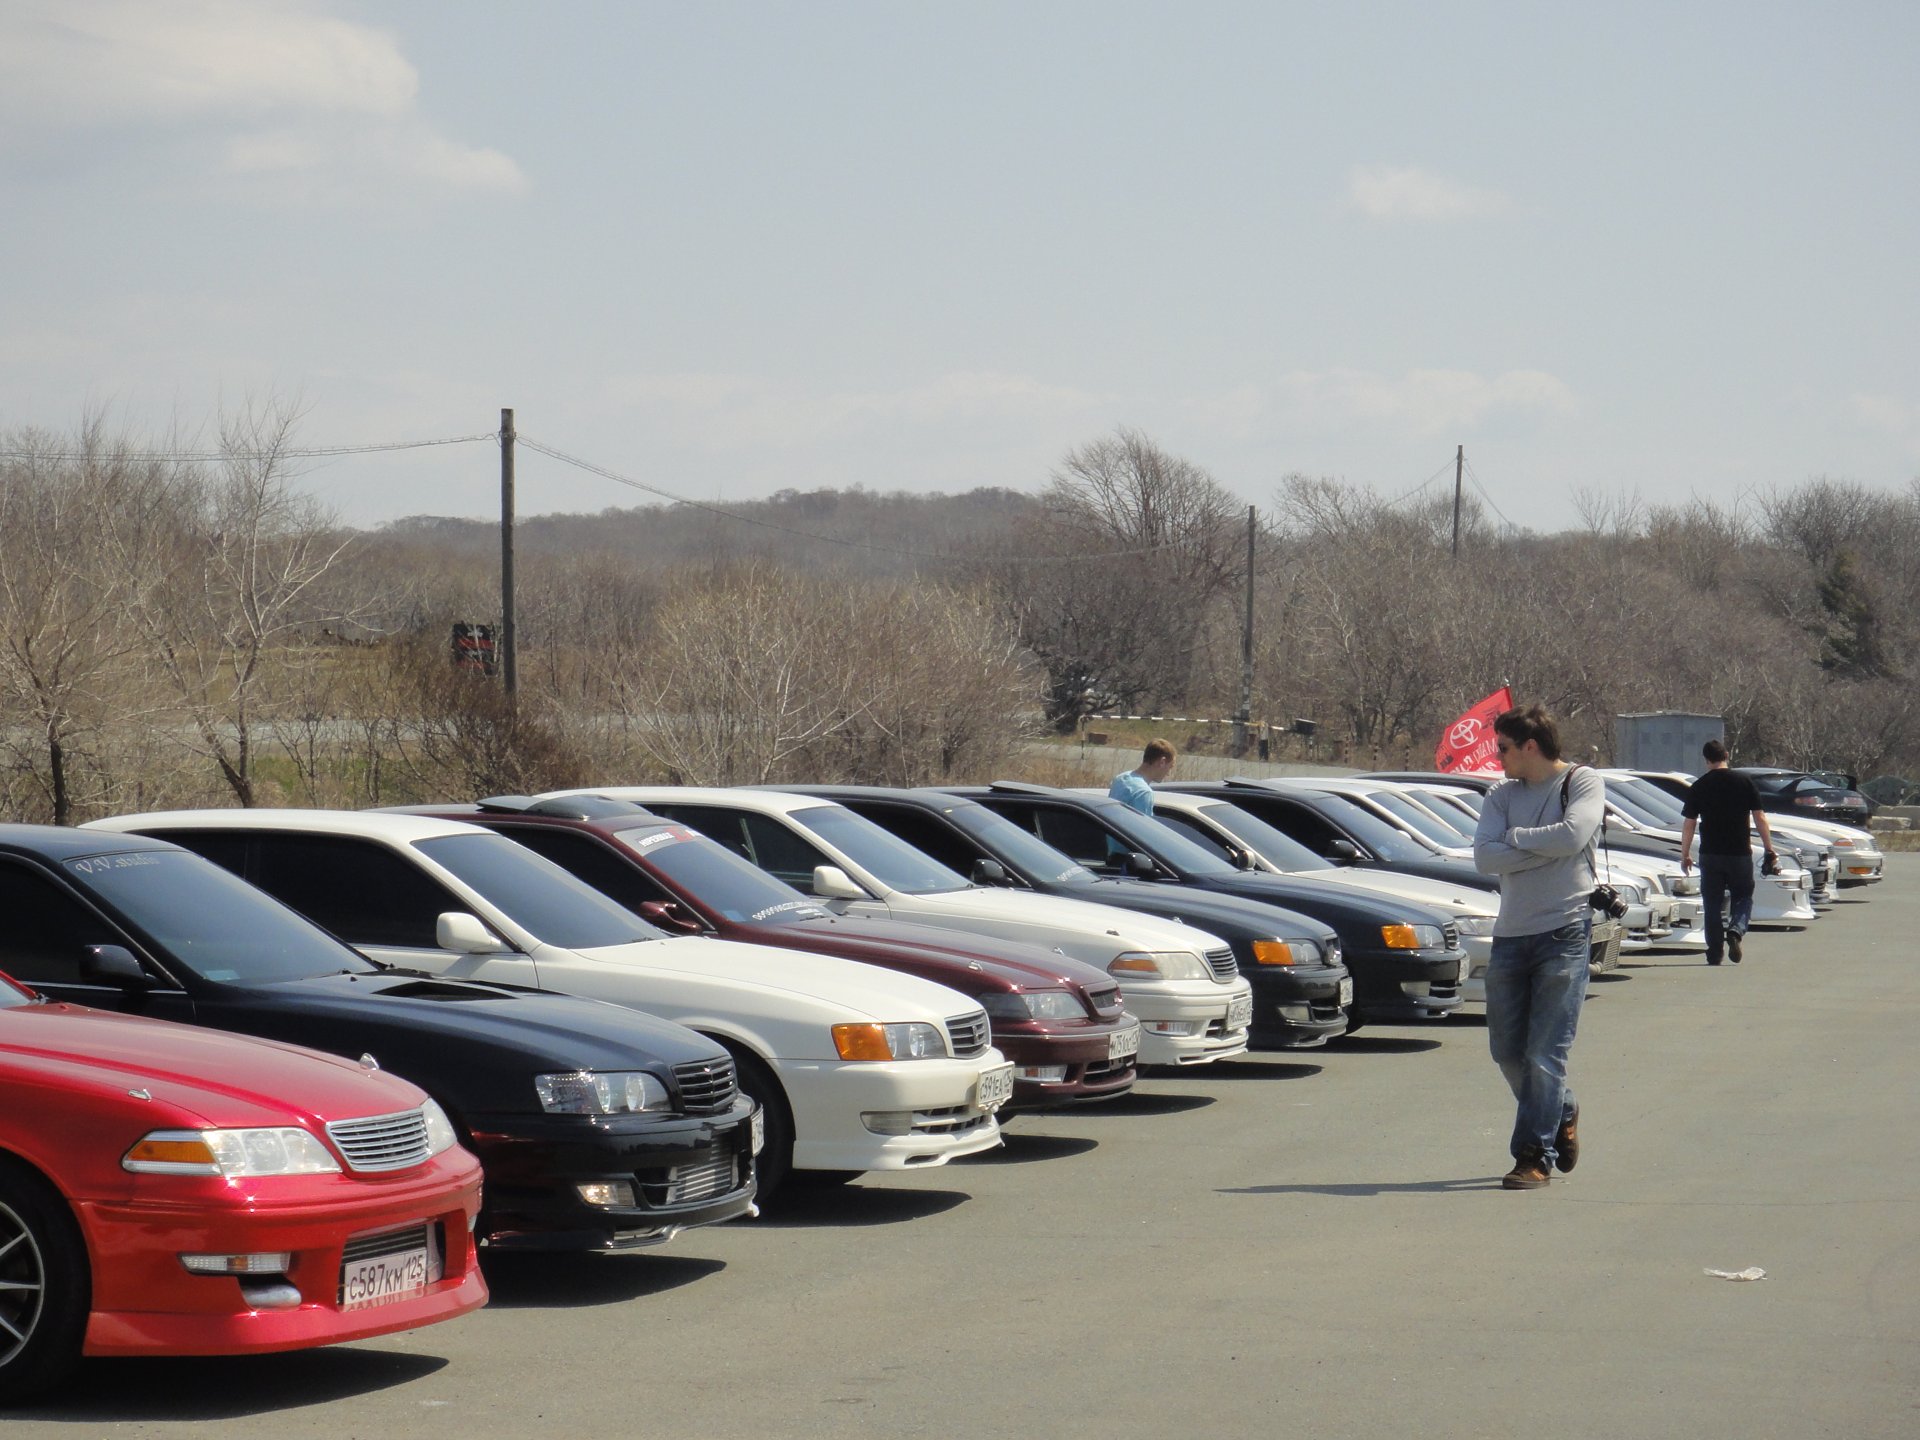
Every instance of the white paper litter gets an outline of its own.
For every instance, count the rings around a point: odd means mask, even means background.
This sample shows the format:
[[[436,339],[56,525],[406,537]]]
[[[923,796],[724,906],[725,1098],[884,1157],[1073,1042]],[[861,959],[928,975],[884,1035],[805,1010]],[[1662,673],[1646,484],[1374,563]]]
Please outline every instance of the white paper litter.
[[[1765,1270],[1755,1265],[1739,1271],[1730,1271],[1708,1268],[1704,1273],[1709,1276],[1732,1281],[1756,1281],[1765,1278],[1766,1274]]]

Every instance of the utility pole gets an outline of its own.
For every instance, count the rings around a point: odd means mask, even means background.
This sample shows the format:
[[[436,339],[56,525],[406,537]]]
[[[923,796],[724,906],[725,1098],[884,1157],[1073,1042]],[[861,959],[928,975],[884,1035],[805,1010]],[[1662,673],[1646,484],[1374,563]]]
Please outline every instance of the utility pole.
[[[506,694],[511,698],[517,694],[515,636],[514,543],[515,481],[514,474],[515,442],[514,411],[510,408],[502,408],[499,438],[501,453],[501,593],[502,607],[501,662]]]
[[[1253,624],[1256,511],[1254,506],[1248,505],[1245,607],[1243,631],[1240,701],[1239,711],[1235,721],[1233,747],[1236,757],[1244,757],[1248,751],[1253,681]]]
[[[1462,478],[1464,454],[1464,445],[1459,444],[1456,453],[1456,479],[1453,504],[1452,521],[1452,557],[1457,561],[1459,551],[1460,519],[1462,496]]]

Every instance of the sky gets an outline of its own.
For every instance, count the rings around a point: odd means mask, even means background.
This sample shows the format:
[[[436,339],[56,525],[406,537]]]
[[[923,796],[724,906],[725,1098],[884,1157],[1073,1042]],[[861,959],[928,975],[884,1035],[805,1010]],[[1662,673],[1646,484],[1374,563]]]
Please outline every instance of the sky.
[[[490,435],[511,406],[520,435],[650,490],[520,447],[515,472],[520,513],[591,512],[671,497],[738,502],[786,489],[1039,490],[1066,452],[1127,426],[1264,508],[1290,473],[1364,484],[1385,498],[1447,492],[1463,445],[1470,490],[1511,523],[1548,531],[1575,525],[1594,498],[1735,503],[1823,476],[1896,492],[1920,477],[1920,202],[1911,153],[1920,131],[1920,5],[1893,3],[1242,3],[1238,0],[508,4],[487,0],[0,0],[0,430],[71,431],[91,415],[140,442],[192,448],[249,407],[297,410],[297,444],[318,449]],[[356,526],[417,514],[497,515],[498,447],[485,441],[303,461],[297,483]]]

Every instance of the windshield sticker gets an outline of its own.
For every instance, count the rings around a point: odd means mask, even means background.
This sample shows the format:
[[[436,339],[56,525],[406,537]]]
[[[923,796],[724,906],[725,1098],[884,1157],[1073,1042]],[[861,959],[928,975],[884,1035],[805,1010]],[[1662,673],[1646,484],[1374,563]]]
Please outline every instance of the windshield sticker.
[[[688,840],[694,838],[694,832],[684,827],[674,827],[650,833],[630,842],[637,850],[644,851],[659,844]]]
[[[71,860],[67,862],[69,868],[79,873],[90,874],[131,867],[156,865],[161,863],[161,857],[156,854],[134,852]]]
[[[751,913],[747,919],[756,922],[763,921],[777,915],[793,913],[799,914],[803,918],[817,918],[825,916],[828,912],[822,908],[807,901],[797,899],[762,909]]]

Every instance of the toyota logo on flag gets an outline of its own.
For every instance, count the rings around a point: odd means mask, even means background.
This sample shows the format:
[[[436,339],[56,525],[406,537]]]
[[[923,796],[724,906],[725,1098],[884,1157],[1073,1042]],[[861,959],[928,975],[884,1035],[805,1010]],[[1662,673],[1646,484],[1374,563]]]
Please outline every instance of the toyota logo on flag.
[[[1475,745],[1479,738],[1483,724],[1477,717],[1463,717],[1448,731],[1448,741],[1454,749],[1464,751]]]

